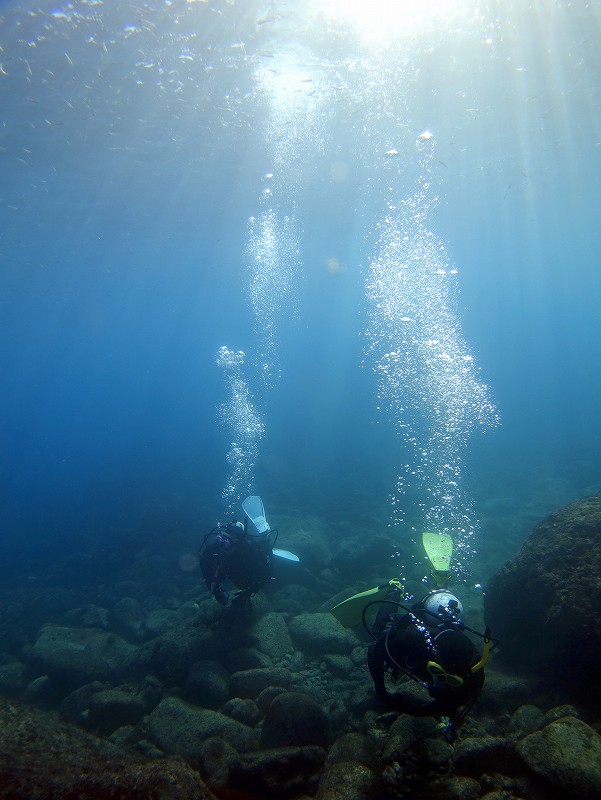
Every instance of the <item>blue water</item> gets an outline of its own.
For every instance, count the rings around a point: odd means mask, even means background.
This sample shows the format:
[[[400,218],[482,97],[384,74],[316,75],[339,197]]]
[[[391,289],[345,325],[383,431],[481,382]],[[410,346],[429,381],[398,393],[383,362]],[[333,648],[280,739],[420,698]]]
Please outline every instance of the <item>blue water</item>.
[[[455,14],[421,22],[391,45],[362,39],[349,21],[319,16],[323,2],[105,2],[51,3],[44,0],[0,5],[0,379],[0,522],[4,551],[26,571],[33,552],[61,555],[98,540],[126,541],[131,532],[159,525],[165,538],[182,529],[192,542],[229,510],[222,494],[232,474],[226,458],[235,435],[218,410],[228,403],[228,383],[215,358],[222,345],[246,353],[242,376],[264,427],[240,494],[257,491],[278,512],[322,516],[326,522],[369,515],[402,542],[428,523],[428,492],[442,490],[431,459],[419,460],[404,428],[403,409],[412,403],[402,387],[422,385],[428,374],[396,384],[394,402],[381,402],[370,342],[368,280],[383,220],[421,191],[428,210],[425,230],[439,241],[451,285],[444,284],[454,327],[494,410],[485,425],[471,419],[455,440],[421,400],[410,414],[419,449],[435,427],[456,459],[461,491],[445,503],[450,528],[467,507],[466,533],[477,532],[476,577],[514,554],[534,523],[557,506],[601,488],[599,202],[601,178],[601,13],[594,2],[484,3],[452,3]],[[275,213],[276,257],[253,307],[252,222]],[[421,474],[399,494],[397,478],[417,470]],[[415,338],[406,345],[409,360],[415,358]]]

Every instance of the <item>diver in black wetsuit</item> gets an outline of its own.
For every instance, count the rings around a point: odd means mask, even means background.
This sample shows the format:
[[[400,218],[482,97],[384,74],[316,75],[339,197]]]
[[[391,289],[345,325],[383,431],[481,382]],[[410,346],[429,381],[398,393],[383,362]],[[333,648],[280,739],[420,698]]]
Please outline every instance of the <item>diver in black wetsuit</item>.
[[[234,521],[225,526],[217,525],[205,538],[199,552],[199,565],[207,586],[217,601],[226,607],[230,602],[230,596],[222,584],[229,581],[239,590],[231,602],[239,604],[249,603],[250,597],[271,579],[272,539],[270,535],[257,536],[249,534],[242,523]]]
[[[446,733],[447,738],[453,738],[454,730],[474,703],[484,683],[484,668],[490,647],[490,635],[488,631],[484,634],[484,651],[481,657],[469,638],[463,632],[464,627],[460,618],[463,610],[460,601],[446,590],[437,590],[425,596],[418,604],[406,609],[394,600],[385,601],[378,615],[373,634],[375,638],[368,651],[368,664],[378,698],[386,705],[398,711],[416,716],[443,715],[450,719]],[[389,692],[385,683],[385,673],[389,669],[395,677],[401,672],[407,674],[428,690],[429,698],[420,699],[406,692]],[[391,614],[390,609],[395,607],[395,611]]]

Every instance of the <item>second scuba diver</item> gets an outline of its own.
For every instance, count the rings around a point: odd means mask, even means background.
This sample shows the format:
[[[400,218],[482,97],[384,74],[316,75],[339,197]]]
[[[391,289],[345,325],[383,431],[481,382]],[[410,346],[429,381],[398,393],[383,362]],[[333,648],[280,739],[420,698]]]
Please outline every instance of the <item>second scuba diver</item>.
[[[278,531],[271,529],[266,519],[262,499],[258,496],[248,496],[241,505],[246,515],[244,523],[234,520],[226,525],[219,524],[205,536],[199,552],[199,565],[207,587],[219,603],[227,607],[230,603],[230,592],[225,587],[233,586],[238,590],[232,600],[231,604],[242,605],[249,605],[251,596],[272,580],[272,564],[273,556],[287,561],[298,562],[298,557],[289,551],[273,548],[278,536]]]
[[[232,602],[243,604],[266,583],[271,580],[271,561],[272,549],[269,537],[265,540],[250,536],[241,522],[234,521],[224,526],[220,524],[213,528],[204,541],[199,554],[199,564],[208,589],[219,603],[225,606],[230,605],[230,594],[222,584],[232,583],[238,590]]]
[[[491,638],[488,628],[483,635],[467,627],[462,621],[463,607],[458,598],[446,589],[437,589],[428,593],[416,604],[409,608],[401,603],[403,588],[400,581],[393,579],[386,584],[353,596],[335,606],[331,611],[344,626],[352,627],[361,621],[373,640],[368,649],[368,665],[378,700],[394,710],[416,716],[441,715],[445,721],[441,726],[445,739],[454,739],[456,729],[476,700],[484,683],[484,669],[491,647]],[[425,533],[423,543],[432,568],[432,578],[439,584],[449,580],[452,540],[448,535]],[[387,671],[396,679],[403,672],[427,690],[428,697],[405,691],[390,691],[385,683]],[[484,638],[484,647],[481,655],[465,632]],[[379,607],[371,630],[366,623],[366,612],[375,606]]]
[[[490,647],[490,637],[488,630],[484,635],[484,653],[480,655],[471,640],[465,635],[461,617],[463,610],[461,603],[452,593],[442,589],[431,592],[410,608],[406,608],[394,600],[385,600],[376,620],[375,629],[372,633],[375,640],[368,648],[368,665],[378,699],[392,709],[415,716],[440,715],[449,718],[444,730],[446,738],[453,739],[455,730],[474,703],[484,684],[484,668]],[[388,691],[384,675],[390,670],[395,678],[401,673],[408,675],[427,690],[429,698],[422,698],[406,691]]]

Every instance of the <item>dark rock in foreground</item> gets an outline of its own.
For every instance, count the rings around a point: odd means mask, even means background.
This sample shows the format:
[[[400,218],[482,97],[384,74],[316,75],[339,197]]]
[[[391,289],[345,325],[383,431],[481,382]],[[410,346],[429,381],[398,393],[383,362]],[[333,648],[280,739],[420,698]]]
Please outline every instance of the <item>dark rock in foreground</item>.
[[[212,737],[220,737],[229,743],[239,752],[247,752],[257,749],[259,742],[258,731],[218,712],[193,706],[177,698],[171,697],[165,699],[153,710],[148,719],[148,729],[151,739],[165,752],[180,755],[193,762],[197,759],[204,741]]]
[[[518,745],[518,752],[532,770],[563,790],[570,796],[599,800],[601,796],[601,736],[583,722],[572,717],[565,717],[552,722],[542,729],[525,737]]]
[[[262,728],[261,745],[266,748],[297,745],[314,745],[325,747],[329,744],[330,736],[330,723],[327,715],[318,703],[310,697],[300,692],[287,692],[279,695],[271,702]]]
[[[326,756],[325,750],[316,746],[278,748],[244,755],[232,763],[230,770],[230,779],[232,786],[244,791],[256,793],[260,797],[270,797],[279,798],[298,793],[302,789],[317,785],[318,778]]]
[[[72,725],[61,722],[53,715],[0,700],[0,798],[48,800],[63,800],[75,798],[79,800],[145,800],[154,797],[164,800],[215,800],[214,795],[208,790],[198,774],[183,762],[169,758],[152,761],[128,759],[118,748],[106,741],[88,734]]]
[[[96,680],[115,679],[126,668],[129,661],[134,655],[136,648],[115,634],[92,628],[71,628],[53,625],[46,625],[42,629],[30,653],[35,664],[60,684],[71,686],[81,685]]]
[[[485,599],[487,621],[501,642],[501,653],[507,664],[515,668],[529,669],[548,678],[554,685],[568,691],[573,698],[601,710],[601,685],[597,679],[598,666],[601,661],[601,531],[601,493],[559,509],[537,525],[518,556],[507,564],[490,582]]]

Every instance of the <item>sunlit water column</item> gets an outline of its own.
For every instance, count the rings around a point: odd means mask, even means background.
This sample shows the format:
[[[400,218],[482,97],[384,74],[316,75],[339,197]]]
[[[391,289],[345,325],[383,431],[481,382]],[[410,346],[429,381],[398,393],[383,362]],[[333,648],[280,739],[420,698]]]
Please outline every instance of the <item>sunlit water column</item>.
[[[255,73],[256,94],[252,101],[266,113],[264,134],[266,149],[270,159],[261,177],[259,213],[249,219],[246,253],[248,294],[255,323],[255,338],[249,376],[243,377],[244,353],[220,348],[216,361],[224,370],[230,397],[220,410],[220,416],[232,434],[232,441],[227,457],[231,470],[223,494],[223,500],[230,511],[234,510],[243,496],[255,490],[255,471],[260,441],[265,432],[265,407],[260,414],[253,402],[250,386],[256,387],[260,405],[262,389],[272,389],[282,376],[281,339],[284,328],[297,315],[300,277],[300,248],[295,196],[304,159],[297,142],[302,141],[307,149],[315,148],[315,137],[309,132],[316,105],[312,89],[306,88],[307,72],[297,67],[298,53],[282,51],[271,61],[268,70],[259,58]]]
[[[232,440],[227,456],[227,460],[230,470],[222,494],[222,499],[227,510],[233,516],[238,508],[242,499],[255,490],[255,470],[259,444],[264,434],[264,424],[253,403],[248,383],[243,374],[245,355],[242,351],[233,351],[222,345],[216,355],[217,365],[223,369],[228,394],[228,398],[219,409],[220,420],[230,435]]]
[[[430,228],[430,213],[438,201],[431,187],[431,164],[436,140],[425,131],[416,141],[416,152],[420,162],[420,175],[414,195],[401,197],[390,187],[386,211],[375,227],[375,250],[365,283],[369,307],[367,330],[369,348],[378,382],[378,400],[387,408],[409,454],[409,459],[399,470],[393,502],[395,524],[403,523],[407,488],[418,495],[422,529],[452,534],[455,544],[454,566],[461,573],[469,573],[469,557],[473,549],[473,535],[478,524],[470,498],[463,485],[465,449],[472,431],[497,424],[497,415],[486,385],[481,382],[476,364],[462,333],[456,308],[457,270],[451,262],[444,245]]]
[[[289,216],[281,214],[273,202],[271,189],[268,185],[263,190],[262,201],[263,209],[258,217],[251,217],[249,221],[247,255],[249,278],[249,295],[255,322],[255,331],[257,338],[257,353],[253,361],[264,388],[272,388],[281,376],[281,362],[278,342],[282,324],[288,308],[294,308],[297,290],[295,280],[299,250],[295,220]],[[264,179],[266,183],[271,182],[272,174],[268,172]]]
[[[259,58],[254,73],[257,105],[265,114],[263,129],[268,160],[261,179],[259,215],[250,218],[247,254],[250,294],[257,337],[258,355],[254,360],[265,387],[272,388],[281,376],[280,339],[285,327],[297,317],[299,302],[299,286],[302,279],[300,239],[302,232],[297,213],[297,192],[307,181],[306,169],[315,153],[323,150],[324,121],[327,115],[328,95],[323,90],[323,75],[311,56],[300,45],[289,42],[287,33],[279,34],[276,29],[273,40],[274,51],[266,66],[264,57]]]

